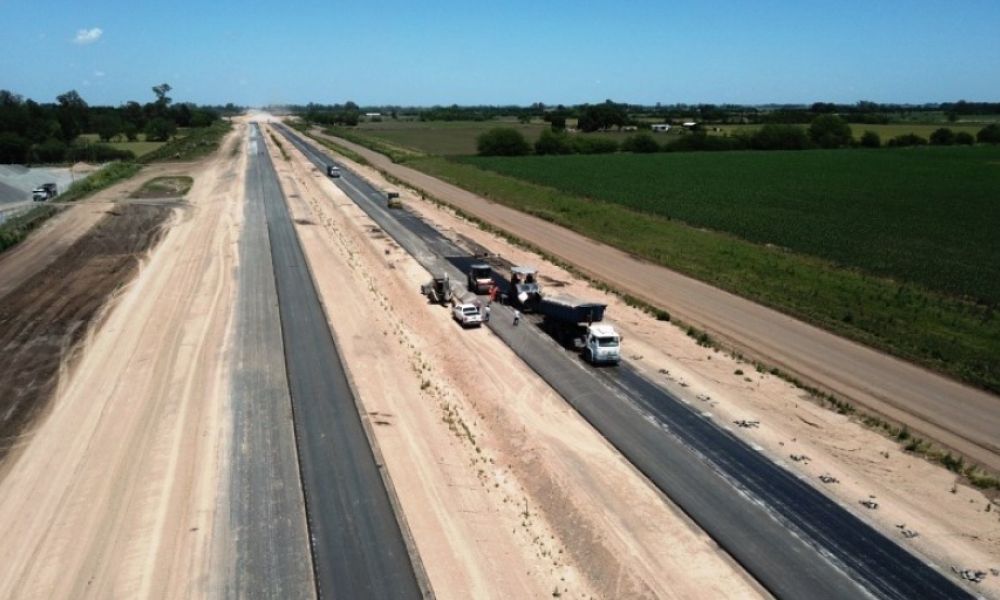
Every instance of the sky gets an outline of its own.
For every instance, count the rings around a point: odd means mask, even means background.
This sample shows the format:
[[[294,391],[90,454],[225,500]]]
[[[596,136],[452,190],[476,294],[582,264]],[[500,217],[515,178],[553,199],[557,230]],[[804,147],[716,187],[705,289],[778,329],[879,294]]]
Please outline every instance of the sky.
[[[256,106],[290,103],[354,101],[363,105],[506,104],[599,102],[606,99],[634,103],[738,103],[885,102],[1000,101],[1000,0],[895,0],[631,1],[497,0],[486,2],[380,0],[376,3],[306,0],[174,0],[165,3],[146,0],[0,0],[0,87],[44,103],[73,88],[91,104],[118,104],[128,100],[151,101],[153,84],[170,83],[175,101]]]

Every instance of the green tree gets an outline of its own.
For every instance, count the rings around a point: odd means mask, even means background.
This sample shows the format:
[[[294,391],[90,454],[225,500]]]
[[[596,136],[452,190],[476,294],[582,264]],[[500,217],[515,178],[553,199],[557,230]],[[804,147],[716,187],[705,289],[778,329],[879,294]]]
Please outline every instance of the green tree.
[[[37,161],[43,163],[56,163],[63,162],[65,158],[67,149],[67,145],[59,139],[52,138],[36,146],[33,151],[34,156]]]
[[[95,116],[92,120],[92,126],[101,141],[107,142],[122,132],[123,125],[120,117],[117,114],[109,113]]]
[[[531,147],[519,131],[509,128],[495,128],[479,135],[477,139],[477,147],[479,155],[488,156],[520,156],[529,154]]]
[[[921,136],[911,133],[896,136],[889,141],[888,145],[894,147],[905,147],[927,145],[927,140]]]
[[[137,141],[138,137],[139,130],[137,126],[134,122],[128,121],[123,124],[122,128],[122,132],[126,137],[127,140],[131,142]]]
[[[587,105],[582,111],[578,120],[578,126],[581,131],[590,132],[607,129],[614,127],[620,127],[626,124],[628,120],[627,115],[623,106],[616,104],[609,99],[605,103],[596,105]]]
[[[976,139],[980,143],[1000,144],[1000,124],[995,123],[986,126],[977,133]]]
[[[938,128],[930,135],[929,140],[931,145],[953,145],[955,142],[955,134],[950,128]]]
[[[975,139],[973,135],[967,132],[963,131],[955,134],[955,143],[958,145],[972,145],[975,143]]]
[[[811,141],[802,127],[789,124],[769,123],[762,127],[750,137],[749,145],[754,149],[763,150],[803,150],[811,147]]]
[[[645,133],[640,133],[629,137],[624,140],[621,145],[621,150],[625,152],[642,153],[654,153],[659,151],[660,147],[651,134]]]
[[[873,131],[865,131],[860,139],[860,145],[869,148],[879,148],[881,145],[881,140],[879,134]]]
[[[174,122],[161,117],[157,117],[149,121],[145,129],[146,139],[149,141],[167,141],[175,133],[177,128]]]
[[[74,89],[57,97],[58,106],[56,110],[57,116],[62,132],[62,139],[67,142],[71,142],[83,132],[86,127],[89,109],[87,104]]]
[[[839,116],[832,114],[822,114],[813,120],[809,128],[809,137],[814,143],[823,148],[836,148],[849,145],[853,139],[850,126]]]
[[[8,131],[0,132],[0,164],[22,164],[28,162],[28,156],[31,144],[29,140],[16,133]]]
[[[555,132],[549,129],[542,131],[539,138],[534,144],[535,154],[543,155],[569,154],[573,153],[573,148],[565,132]]]

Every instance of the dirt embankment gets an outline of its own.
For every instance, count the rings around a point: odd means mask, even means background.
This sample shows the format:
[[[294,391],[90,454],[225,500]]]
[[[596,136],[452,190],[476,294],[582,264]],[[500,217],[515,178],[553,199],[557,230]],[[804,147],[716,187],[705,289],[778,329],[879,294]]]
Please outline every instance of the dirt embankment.
[[[159,239],[165,222],[174,209],[165,205],[124,204],[111,210],[87,233],[68,248],[61,257],[23,282],[0,300],[0,397],[0,460],[19,444],[21,435],[35,418],[43,412],[56,384],[61,367],[101,312],[108,298],[135,275],[142,258]]]

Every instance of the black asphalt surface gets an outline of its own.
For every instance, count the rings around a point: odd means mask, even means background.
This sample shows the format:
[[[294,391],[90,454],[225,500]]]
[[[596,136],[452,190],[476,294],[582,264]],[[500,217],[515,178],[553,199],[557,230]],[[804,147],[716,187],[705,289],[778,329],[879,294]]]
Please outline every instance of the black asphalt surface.
[[[279,305],[289,389],[292,402],[300,468],[313,553],[317,594],[322,598],[421,598],[421,594],[403,537],[359,415],[355,401],[291,219],[274,168],[265,151],[248,158],[258,164]],[[258,135],[261,145],[267,143]]]
[[[264,209],[265,195],[271,191],[264,163],[253,155],[264,151],[259,134],[254,129],[247,141],[246,199],[242,234],[240,238],[231,402],[233,435],[229,492],[229,516],[233,551],[232,576],[226,577],[228,598],[312,598],[315,592],[309,537],[297,458],[276,288]]]
[[[624,361],[620,367],[597,369],[587,366],[527,321],[513,328],[506,307],[494,305],[490,327],[532,368],[552,386],[641,471],[765,587],[778,598],[972,598],[960,586],[779,465],[770,460],[660,386],[642,377]],[[364,180],[340,165],[344,176],[333,181],[402,246],[429,270],[448,269],[454,279],[464,281],[460,267],[474,259],[411,212],[385,209],[384,197]],[[280,131],[321,170],[333,160],[285,127]]]

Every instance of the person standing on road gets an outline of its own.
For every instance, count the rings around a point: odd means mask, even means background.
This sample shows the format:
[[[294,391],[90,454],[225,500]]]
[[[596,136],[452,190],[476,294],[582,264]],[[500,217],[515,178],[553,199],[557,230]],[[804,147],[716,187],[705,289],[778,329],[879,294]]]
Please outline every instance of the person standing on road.
[[[521,318],[521,314],[519,310],[515,309],[513,315],[513,326],[518,326]]]
[[[491,309],[488,303],[483,309],[483,318],[484,322],[489,322]]]

